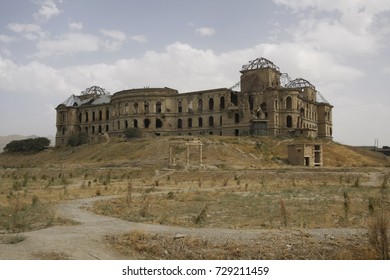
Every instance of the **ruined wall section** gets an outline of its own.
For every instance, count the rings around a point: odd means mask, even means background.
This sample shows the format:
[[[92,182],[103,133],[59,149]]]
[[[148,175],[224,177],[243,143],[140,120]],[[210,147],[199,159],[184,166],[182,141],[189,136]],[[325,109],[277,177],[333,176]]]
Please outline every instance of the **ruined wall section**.
[[[168,88],[146,88],[142,89],[135,89],[123,91],[114,94],[110,104],[112,109],[112,120],[111,124],[113,128],[112,135],[121,135],[126,128],[138,128],[142,131],[142,136],[147,137],[157,135],[171,135],[174,131],[175,115],[175,97],[179,94],[176,90]]]

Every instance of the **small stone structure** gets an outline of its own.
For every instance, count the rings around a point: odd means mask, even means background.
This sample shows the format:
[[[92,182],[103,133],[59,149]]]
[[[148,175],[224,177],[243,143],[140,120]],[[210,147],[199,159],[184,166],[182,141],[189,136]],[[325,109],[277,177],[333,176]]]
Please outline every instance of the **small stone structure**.
[[[203,151],[202,147],[202,143],[199,139],[195,138],[191,138],[185,137],[187,138],[171,138],[169,141],[169,153],[170,157],[169,166],[172,167],[176,166],[176,147],[179,146],[186,146],[187,151],[186,156],[186,167],[190,167],[190,146],[198,146],[199,148],[199,160],[198,162],[200,166],[202,163]]]
[[[288,159],[289,163],[293,165],[304,166],[322,166],[323,164],[322,149],[322,145],[318,144],[313,144],[301,143],[299,144],[292,144],[288,145]]]

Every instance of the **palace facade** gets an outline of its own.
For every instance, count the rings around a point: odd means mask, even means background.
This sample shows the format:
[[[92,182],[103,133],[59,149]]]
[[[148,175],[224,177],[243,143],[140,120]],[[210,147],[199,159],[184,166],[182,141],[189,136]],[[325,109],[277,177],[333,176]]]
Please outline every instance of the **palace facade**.
[[[96,86],[87,89],[79,95],[72,95],[57,107],[57,121],[56,146],[63,146],[68,144],[69,137],[80,132],[84,132],[88,135],[90,142],[99,142],[103,138],[109,136],[121,136],[126,128],[138,128],[143,136],[216,135],[238,136],[255,135],[284,136],[300,136],[316,138],[332,138],[332,106],[320,94],[310,82],[301,78],[291,80],[287,74],[281,73],[278,67],[270,61],[264,58],[258,58],[243,66],[241,71],[240,90],[232,88],[222,88],[183,93],[171,88],[145,88],[124,90],[111,95],[105,90]]]

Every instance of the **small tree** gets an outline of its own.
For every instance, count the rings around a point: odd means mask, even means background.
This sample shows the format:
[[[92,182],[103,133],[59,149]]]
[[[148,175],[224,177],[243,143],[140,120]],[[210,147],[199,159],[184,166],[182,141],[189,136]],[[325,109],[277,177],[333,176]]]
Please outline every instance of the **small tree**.
[[[88,135],[84,132],[80,132],[78,133],[73,135],[69,137],[68,144],[68,145],[73,146],[79,146],[88,143]]]
[[[140,133],[139,129],[134,127],[135,128],[128,128],[124,129],[124,131],[123,132],[126,139],[130,139],[140,137]]]

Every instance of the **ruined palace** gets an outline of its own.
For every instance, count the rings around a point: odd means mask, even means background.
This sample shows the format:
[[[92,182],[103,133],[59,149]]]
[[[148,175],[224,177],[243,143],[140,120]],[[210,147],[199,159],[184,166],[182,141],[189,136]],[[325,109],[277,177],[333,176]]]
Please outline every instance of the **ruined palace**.
[[[138,128],[143,137],[153,136],[218,135],[237,136],[254,135],[285,136],[300,136],[316,138],[332,138],[332,105],[327,102],[311,83],[302,78],[292,79],[286,73],[282,73],[274,63],[264,58],[258,58],[242,66],[240,81],[237,85],[231,88],[222,88],[182,93],[170,88],[145,88],[124,90],[111,94],[102,88],[95,86],[88,88],[79,95],[72,95],[57,107],[57,121],[56,146],[68,145],[69,137],[80,132],[85,132],[91,142],[97,142],[108,136],[120,136],[126,128]]]

